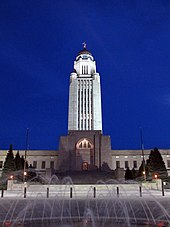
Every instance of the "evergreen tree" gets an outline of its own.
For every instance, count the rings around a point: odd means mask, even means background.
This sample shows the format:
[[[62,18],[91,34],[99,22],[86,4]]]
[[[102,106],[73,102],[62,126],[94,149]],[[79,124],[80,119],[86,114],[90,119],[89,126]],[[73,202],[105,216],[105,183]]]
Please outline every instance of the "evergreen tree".
[[[136,179],[137,171],[136,172],[135,168],[134,168],[131,170],[134,181]]]
[[[18,151],[15,157],[15,162],[17,171],[18,170],[23,170],[23,163],[21,162],[23,162],[19,154],[19,151]]]
[[[3,168],[2,173],[3,176],[7,177],[12,174],[13,174],[14,171],[16,171],[16,166],[13,153],[12,145],[10,145],[10,148],[8,152],[7,153],[7,154],[4,164]]]
[[[144,173],[143,175],[144,169],[146,173],[146,166],[144,161],[142,161],[138,171],[137,174],[137,178],[142,179],[140,180],[144,180]]]
[[[22,156],[21,159],[22,169],[24,169],[25,161],[24,156]],[[28,162],[26,160],[26,166],[25,166],[27,170],[28,168]]]
[[[146,177],[149,181],[150,176],[148,167],[149,159],[147,159],[146,162],[145,167]]]
[[[125,180],[132,180],[133,179],[133,175],[131,170],[128,168],[127,167],[125,174]]]
[[[148,175],[152,177],[152,179],[155,174],[159,175],[158,176],[158,178],[164,179],[168,177],[167,171],[165,165],[165,164],[161,155],[158,149],[156,148],[153,149],[155,150],[151,150],[147,164],[146,168],[147,166]]]
[[[24,165],[25,161],[23,156],[22,155],[21,160],[22,169],[24,169]]]

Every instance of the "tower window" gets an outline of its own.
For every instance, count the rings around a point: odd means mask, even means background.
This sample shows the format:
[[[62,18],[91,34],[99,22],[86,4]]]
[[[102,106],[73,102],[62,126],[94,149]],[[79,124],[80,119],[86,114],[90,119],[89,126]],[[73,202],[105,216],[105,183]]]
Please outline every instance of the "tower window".
[[[86,74],[88,74],[88,66],[86,66]]]
[[[91,117],[91,129],[93,129],[93,121]]]
[[[84,121],[84,128],[86,131],[86,118]]]
[[[83,65],[82,68],[82,74],[88,74],[88,66],[87,65]]]

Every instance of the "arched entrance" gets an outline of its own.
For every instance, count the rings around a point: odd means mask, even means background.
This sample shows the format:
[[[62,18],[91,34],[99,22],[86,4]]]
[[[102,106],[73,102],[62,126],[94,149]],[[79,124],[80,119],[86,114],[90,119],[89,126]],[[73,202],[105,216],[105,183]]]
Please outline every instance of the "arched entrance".
[[[82,138],[84,139],[79,140],[76,145],[76,169],[80,171],[82,170],[86,170],[86,171],[90,169],[94,166],[94,147],[91,141],[87,138]]]

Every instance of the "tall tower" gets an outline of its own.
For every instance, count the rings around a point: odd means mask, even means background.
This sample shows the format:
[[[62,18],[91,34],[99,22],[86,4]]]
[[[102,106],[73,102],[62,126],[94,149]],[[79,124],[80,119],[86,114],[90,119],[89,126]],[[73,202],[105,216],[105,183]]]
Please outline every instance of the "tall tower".
[[[101,170],[103,167],[103,163],[104,163],[111,167],[111,150],[110,137],[103,135],[102,130],[102,121],[101,98],[100,78],[99,73],[96,72],[96,64],[92,55],[86,48],[86,44],[84,42],[84,48],[78,54],[74,62],[74,72],[72,72],[70,76],[69,95],[69,102],[68,125],[68,136],[60,136],[59,154],[58,158],[59,166],[60,171],[92,171],[97,169]]]
[[[102,120],[101,101],[101,97],[100,78],[99,73],[96,72],[96,64],[92,55],[86,48],[86,44],[84,42],[84,49],[79,52],[74,63],[74,72],[72,72],[70,76],[69,99],[69,103],[68,126],[68,131],[75,130],[98,130],[102,131]]]

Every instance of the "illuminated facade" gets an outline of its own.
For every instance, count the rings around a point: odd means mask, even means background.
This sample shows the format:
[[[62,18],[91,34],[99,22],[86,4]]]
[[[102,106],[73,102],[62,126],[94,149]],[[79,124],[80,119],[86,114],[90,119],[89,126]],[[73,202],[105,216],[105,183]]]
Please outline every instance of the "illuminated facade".
[[[70,170],[77,171],[88,170],[101,169],[104,162],[106,162],[109,166],[111,163],[111,150],[110,137],[102,135],[102,119],[101,96],[100,76],[96,69],[96,63],[92,55],[86,48],[86,44],[84,42],[84,48],[78,54],[74,63],[74,72],[72,72],[70,76],[69,97],[68,125],[68,136],[60,136],[59,157],[59,170],[64,171]]]
[[[69,99],[69,103],[68,126],[68,131],[73,130],[102,130],[102,118],[101,103],[101,99],[100,78],[99,73],[96,72],[96,64],[92,55],[86,48],[86,46],[84,43],[84,49],[79,52],[74,63],[74,72],[70,76]]]

